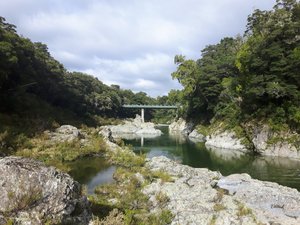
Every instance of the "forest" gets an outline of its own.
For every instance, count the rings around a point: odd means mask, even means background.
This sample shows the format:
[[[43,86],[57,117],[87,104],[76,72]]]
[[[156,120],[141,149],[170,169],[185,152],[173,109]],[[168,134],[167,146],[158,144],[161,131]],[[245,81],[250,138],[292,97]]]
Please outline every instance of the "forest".
[[[150,97],[144,92],[135,93],[130,90],[125,90],[116,85],[108,86],[93,76],[79,72],[70,72],[59,62],[51,56],[46,45],[40,42],[34,43],[29,39],[18,34],[15,26],[7,22],[4,17],[0,17],[0,130],[1,136],[15,136],[20,133],[24,133],[29,137],[46,129],[50,129],[58,124],[64,124],[98,126],[112,121],[106,118],[120,118],[133,117],[138,111],[121,109],[122,104],[180,104],[179,116],[198,124],[209,125],[217,121],[224,121],[230,129],[249,121],[261,121],[269,124],[275,129],[290,129],[300,132],[300,3],[295,0],[278,0],[272,11],[256,10],[248,17],[245,34],[234,37],[224,37],[219,43],[207,46],[202,50],[199,59],[188,59],[182,55],[176,55],[174,59],[177,69],[171,75],[173,79],[177,79],[182,86],[183,90],[171,90],[168,95],[155,98]],[[168,122],[176,116],[175,112],[153,111],[147,111],[146,119],[158,122]]]
[[[70,72],[65,69],[63,65],[51,56],[46,45],[42,43],[33,43],[30,39],[20,36],[17,32],[15,26],[6,22],[5,18],[1,17],[0,20],[0,106],[2,130],[7,121],[8,114],[11,120],[22,120],[23,125],[27,120],[32,126],[32,121],[38,121],[40,130],[47,128],[53,123],[65,123],[78,124],[82,123],[92,125],[98,124],[97,117],[132,117],[137,111],[122,110],[121,104],[149,104],[156,100],[142,92],[134,93],[130,90],[123,90],[117,85],[107,86],[93,76],[79,72]]]
[[[201,57],[196,60],[188,59],[182,55],[176,55],[174,59],[177,69],[172,75],[173,79],[177,79],[183,87],[182,91],[172,90],[169,94],[169,99],[176,99],[182,104],[181,116],[202,124],[210,124],[216,121],[226,121],[230,128],[249,121],[259,121],[267,123],[276,129],[289,128],[300,132],[300,3],[295,0],[281,0],[269,11],[256,10],[248,17],[245,34],[234,37],[224,37],[218,44],[206,46],[201,52]]]

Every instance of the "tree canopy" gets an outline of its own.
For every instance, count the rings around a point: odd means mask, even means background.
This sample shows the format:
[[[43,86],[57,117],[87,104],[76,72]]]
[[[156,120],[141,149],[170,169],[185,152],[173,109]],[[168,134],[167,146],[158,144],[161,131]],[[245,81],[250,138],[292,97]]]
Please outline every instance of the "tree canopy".
[[[243,37],[238,36],[234,38],[227,37],[222,39],[219,43],[205,47],[201,52],[201,57],[197,60],[186,59],[183,55],[175,56],[175,62],[178,66],[176,71],[172,73],[172,77],[180,82],[183,86],[181,103],[186,107],[184,116],[188,118],[195,118],[203,122],[209,123],[213,119],[224,119],[228,118],[240,121],[244,121],[252,118],[270,120],[288,124],[292,127],[299,129],[300,125],[300,51],[300,3],[295,0],[277,0],[276,4],[271,11],[256,10],[248,18],[245,32]]]

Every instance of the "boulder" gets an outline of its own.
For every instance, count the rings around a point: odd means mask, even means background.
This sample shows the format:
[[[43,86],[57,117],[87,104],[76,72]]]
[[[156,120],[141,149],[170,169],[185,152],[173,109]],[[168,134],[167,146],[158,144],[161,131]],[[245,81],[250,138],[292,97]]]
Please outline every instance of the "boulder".
[[[234,132],[230,131],[224,131],[222,132],[217,132],[211,135],[209,135],[206,139],[206,143],[204,144],[208,147],[220,148],[222,149],[235,150],[243,152],[248,152],[247,148],[241,143],[241,139],[237,138]]]
[[[77,139],[83,138],[83,134],[82,136],[80,132],[76,127],[69,125],[62,125],[61,127],[57,128],[54,132],[46,131],[45,133],[49,136],[50,140],[50,141],[57,142],[70,142]]]
[[[0,158],[0,219],[0,224],[6,224],[9,220],[14,222],[14,224],[29,224],[36,225],[49,223],[58,224],[87,224],[91,218],[91,213],[88,200],[81,193],[81,187],[79,183],[75,181],[67,174],[60,172],[53,167],[47,167],[42,163],[32,159],[17,157]]]
[[[252,142],[257,152],[261,154],[261,155],[272,156],[288,157],[291,158],[300,159],[300,153],[295,146],[288,142],[287,140],[289,139],[293,139],[293,135],[297,135],[298,134],[292,134],[288,132],[281,132],[280,134],[276,134],[272,132],[268,125],[264,125],[262,126],[257,126],[254,130],[254,136],[252,140]],[[276,142],[269,143],[272,138],[278,139],[277,140]],[[300,140],[299,135],[298,135],[298,140],[299,138]]]
[[[206,140],[206,138],[203,134],[199,133],[198,132],[195,128],[188,136],[191,141],[196,142],[205,142]]]
[[[161,131],[157,129],[156,129],[153,127],[149,128],[144,128],[140,130],[137,131],[136,134],[141,135],[145,134],[146,135],[151,134],[159,136],[161,135]]]
[[[193,123],[189,122],[186,122],[184,119],[180,118],[179,120],[175,121],[169,125],[169,132],[172,133],[178,133],[186,135],[189,135],[192,131],[193,125],[194,127]]]

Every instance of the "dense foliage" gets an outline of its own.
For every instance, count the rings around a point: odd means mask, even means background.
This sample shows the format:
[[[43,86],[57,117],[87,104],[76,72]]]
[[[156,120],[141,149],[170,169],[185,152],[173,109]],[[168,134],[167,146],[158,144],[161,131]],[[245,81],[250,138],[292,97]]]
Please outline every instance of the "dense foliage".
[[[300,3],[295,0],[278,0],[272,11],[255,10],[253,14],[248,17],[247,29],[243,37],[229,38],[224,38],[217,44],[208,46],[202,50],[202,57],[197,60],[188,60],[183,56],[179,55],[175,57],[175,62],[178,66],[172,77],[180,82],[184,88],[177,96],[185,109],[183,115],[189,119],[196,118],[204,123],[209,123],[217,119],[228,120],[232,123],[239,123],[249,119],[265,120],[274,124],[286,124],[292,128],[300,129],[300,11]]]
[[[95,126],[112,122],[111,118],[115,118],[134,117],[135,113],[140,113],[140,110],[124,110],[121,104],[154,104],[155,100],[143,92],[134,93],[130,90],[123,90],[117,85],[108,86],[104,84],[96,78],[92,76],[78,72],[68,72],[61,63],[60,63],[51,56],[46,45],[41,43],[34,43],[18,34],[14,25],[7,23],[3,17],[0,17],[0,153],[7,150],[12,151],[23,145],[27,140],[47,129],[51,129],[63,124],[70,124],[79,127],[82,125]],[[153,117],[153,112],[147,111],[146,118],[149,119]]]
[[[126,111],[121,108],[121,104],[149,104],[155,100],[143,92],[134,93],[130,90],[123,90],[117,85],[108,86],[104,84],[96,78],[79,72],[68,72],[63,65],[53,58],[48,51],[47,46],[41,43],[34,43],[27,39],[17,34],[15,26],[6,22],[4,18],[0,16],[0,113],[16,114],[21,117],[36,117],[45,119],[50,118],[60,123],[70,122],[66,118],[71,114],[73,118],[82,122],[92,121],[96,116],[107,117],[122,117],[131,116],[138,111]],[[62,112],[68,115],[58,116]]]

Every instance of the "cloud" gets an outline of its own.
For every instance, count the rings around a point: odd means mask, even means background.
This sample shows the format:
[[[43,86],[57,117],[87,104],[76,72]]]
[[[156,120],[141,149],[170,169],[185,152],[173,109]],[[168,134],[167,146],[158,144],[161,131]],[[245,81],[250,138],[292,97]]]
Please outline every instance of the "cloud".
[[[0,2],[0,14],[13,24],[17,25],[19,33],[35,41],[40,41],[47,44],[52,55],[64,64],[67,69],[90,73],[108,84],[116,83],[125,88],[129,88],[135,91],[145,91],[154,96],[164,94],[173,88],[180,88],[179,84],[171,79],[170,73],[176,69],[172,58],[177,54],[183,54],[190,58],[200,58],[200,52],[206,45],[216,43],[225,36],[233,36],[244,31],[247,17],[255,8],[270,9],[276,0],[267,0],[263,1],[257,0],[250,1],[232,0],[167,0],[163,1],[159,0],[63,0],[11,0]]]

